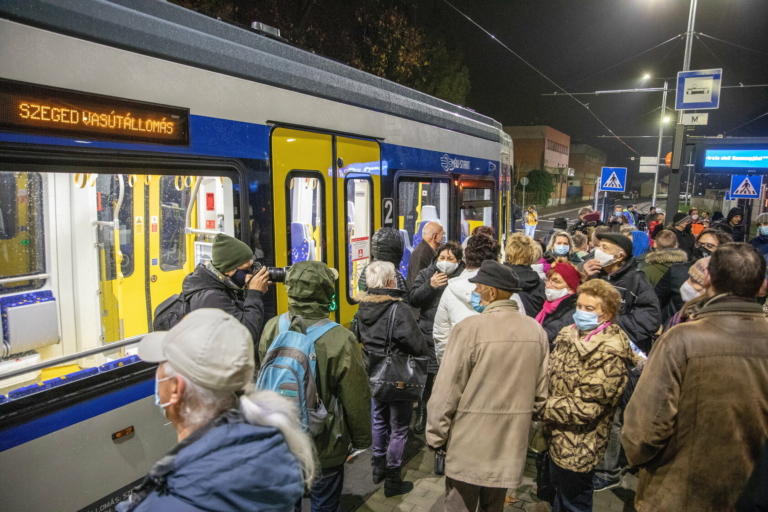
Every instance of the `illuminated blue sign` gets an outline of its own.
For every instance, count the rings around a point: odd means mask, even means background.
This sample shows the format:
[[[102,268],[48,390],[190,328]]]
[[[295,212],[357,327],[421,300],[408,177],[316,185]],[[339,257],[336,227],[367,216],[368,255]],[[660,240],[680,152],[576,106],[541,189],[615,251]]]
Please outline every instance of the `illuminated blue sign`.
[[[749,169],[768,169],[768,149],[755,150],[739,149],[707,149],[704,158],[704,167],[709,168],[726,168]]]
[[[722,76],[722,69],[711,69],[707,70],[702,70],[679,72],[677,78],[676,101],[675,110],[682,110],[717,109],[719,105],[719,99]]]

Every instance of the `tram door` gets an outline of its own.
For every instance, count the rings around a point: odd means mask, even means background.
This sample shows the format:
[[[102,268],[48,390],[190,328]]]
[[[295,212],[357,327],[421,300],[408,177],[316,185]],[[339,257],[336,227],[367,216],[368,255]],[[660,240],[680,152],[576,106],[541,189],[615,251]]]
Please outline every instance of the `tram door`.
[[[275,241],[275,265],[279,267],[288,266],[303,261],[322,261],[339,271],[334,307],[336,320],[348,326],[356,308],[354,300],[359,273],[370,259],[370,237],[380,221],[373,205],[379,198],[380,151],[377,142],[277,127],[272,134],[272,159]],[[278,314],[289,311],[285,286],[276,285]]]

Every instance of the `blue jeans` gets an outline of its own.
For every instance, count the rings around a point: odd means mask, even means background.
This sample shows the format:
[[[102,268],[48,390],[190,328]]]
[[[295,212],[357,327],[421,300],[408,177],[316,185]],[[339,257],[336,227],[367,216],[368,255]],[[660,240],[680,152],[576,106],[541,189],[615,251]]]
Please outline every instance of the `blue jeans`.
[[[321,477],[315,481],[310,492],[311,512],[336,512],[339,510],[344,478],[344,464],[335,467],[323,469]],[[302,500],[300,499],[295,507],[295,512],[302,512]]]
[[[386,456],[388,468],[397,468],[401,466],[403,461],[403,455],[408,436],[409,427],[413,410],[413,401],[403,401],[383,402],[373,398],[372,427],[373,455],[377,457]]]
[[[525,235],[530,236],[528,237],[534,238],[537,225],[532,225],[524,224]]]
[[[553,512],[591,512],[593,503],[593,471],[583,473],[571,471],[560,467],[550,457],[550,467],[551,481],[555,491],[555,495],[553,505]]]

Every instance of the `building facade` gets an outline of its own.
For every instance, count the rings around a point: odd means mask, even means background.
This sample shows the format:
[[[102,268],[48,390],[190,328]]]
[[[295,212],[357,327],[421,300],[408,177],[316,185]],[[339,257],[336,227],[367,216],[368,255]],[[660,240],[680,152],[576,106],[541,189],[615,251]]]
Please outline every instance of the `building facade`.
[[[573,144],[570,149],[570,157],[569,164],[574,170],[574,175],[569,177],[568,188],[580,187],[581,191],[581,200],[592,200],[594,197],[596,185],[601,176],[602,167],[607,165],[607,154],[597,149],[585,144]]]

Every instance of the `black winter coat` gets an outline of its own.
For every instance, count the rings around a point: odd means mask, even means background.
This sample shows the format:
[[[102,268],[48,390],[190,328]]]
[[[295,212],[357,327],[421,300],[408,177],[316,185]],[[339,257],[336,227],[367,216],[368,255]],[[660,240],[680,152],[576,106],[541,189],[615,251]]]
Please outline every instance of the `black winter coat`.
[[[745,242],[745,232],[744,228],[743,219],[742,218],[742,223],[735,225],[731,225],[731,221],[735,216],[739,215],[743,217],[743,209],[739,207],[735,207],[730,209],[728,214],[724,222],[724,224],[728,225],[732,230],[732,237],[734,242]]]
[[[527,316],[535,318],[541,310],[546,299],[545,291],[545,284],[536,272],[529,266],[514,265],[505,263],[505,265],[511,268],[517,275],[519,279],[519,287],[522,289],[518,293],[522,301]]]
[[[409,289],[413,286],[417,276],[424,269],[431,265],[437,255],[434,249],[424,241],[422,241],[414,248],[409,261],[408,275],[406,277],[407,281],[406,282]]]
[[[655,293],[658,298],[661,310],[661,318],[662,324],[666,324],[671,317],[682,308],[684,302],[680,293],[681,286],[688,280],[689,276],[688,271],[694,262],[687,262],[673,265],[666,271],[655,287]]]
[[[386,351],[390,308],[396,307],[391,339],[394,351],[415,356],[428,356],[428,347],[410,307],[403,301],[404,293],[396,289],[369,289],[367,293],[358,296],[358,305],[357,320],[355,324],[354,333],[362,344],[367,367],[367,354],[371,351],[382,353]]]
[[[622,296],[622,301],[618,323],[632,341],[647,354],[650,351],[654,336],[661,324],[661,314],[658,299],[644,273],[638,270],[636,261],[633,256],[618,270],[610,275],[601,270],[598,277],[612,284]]]
[[[690,230],[690,224],[682,231],[673,228],[669,228],[676,236],[678,244],[678,248],[686,253],[690,259],[693,251],[696,240],[695,237]]]
[[[563,300],[553,312],[545,317],[542,326],[547,334],[551,349],[553,348],[552,343],[562,329],[574,323],[573,314],[575,313],[578,294],[573,294]]]
[[[438,288],[433,288],[429,282],[437,271],[436,262],[419,272],[409,293],[409,302],[411,306],[420,310],[418,324],[429,349],[430,360],[429,365],[429,373],[436,374],[439,368],[436,357],[434,340],[432,335],[435,317],[441,297],[448,284]],[[464,271],[465,266],[462,261],[455,271],[447,276],[450,278],[457,277]]]
[[[393,228],[384,227],[375,232],[371,240],[371,255],[374,261],[383,261],[392,263],[397,270],[403,257],[404,247],[403,240],[399,231]]]
[[[189,301],[190,311],[202,308],[214,308],[223,310],[238,319],[250,332],[254,341],[254,346],[257,352],[264,323],[264,307],[262,299],[262,292],[255,290],[239,289],[226,277],[209,268],[206,264],[201,264],[183,280],[182,291],[188,297],[192,296]]]

